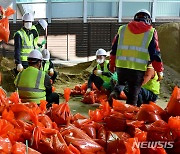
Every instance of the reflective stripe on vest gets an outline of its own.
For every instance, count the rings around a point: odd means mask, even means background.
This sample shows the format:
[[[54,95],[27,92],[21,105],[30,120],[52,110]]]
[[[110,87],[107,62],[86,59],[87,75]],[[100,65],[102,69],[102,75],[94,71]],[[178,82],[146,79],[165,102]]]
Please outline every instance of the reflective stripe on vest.
[[[27,58],[29,54],[34,48],[34,39],[33,34],[31,34],[28,36],[25,31],[21,28],[19,31],[16,32],[21,36],[22,42],[22,47],[20,55],[21,55],[21,61],[27,61]]]
[[[110,82],[111,78],[103,75],[98,76],[102,78],[101,79],[105,82]],[[104,70],[102,71],[107,72],[109,72],[107,65],[110,63],[108,62],[110,61],[106,60],[104,62]],[[98,63],[97,65],[97,69],[100,70],[101,70],[101,67]]]
[[[155,71],[155,75],[154,78],[150,80],[144,85],[142,87],[153,92],[153,93],[158,95],[160,92],[160,83],[161,82],[157,81],[158,77],[157,73]]]
[[[118,45],[116,55],[116,65],[117,67],[133,69],[137,70],[146,71],[146,67],[149,59],[150,59],[148,49],[148,47],[153,36],[154,28],[144,33],[140,34],[133,34],[128,28],[128,26],[121,26],[119,29],[118,33],[119,35]]]
[[[49,60],[45,61],[45,63],[43,69],[44,72],[48,73],[49,68],[50,64]]]
[[[19,95],[23,103],[24,102],[36,102],[38,105],[40,102],[40,100],[46,100],[46,95],[44,83],[45,76],[45,72],[42,71],[35,68],[31,66],[30,66],[18,74],[17,78],[16,76],[15,84],[19,91]]]

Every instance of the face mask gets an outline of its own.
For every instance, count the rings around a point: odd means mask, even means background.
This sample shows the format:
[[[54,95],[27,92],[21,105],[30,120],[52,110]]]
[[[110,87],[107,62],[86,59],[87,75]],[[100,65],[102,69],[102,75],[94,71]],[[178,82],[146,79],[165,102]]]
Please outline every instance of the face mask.
[[[24,25],[25,28],[30,30],[32,26],[32,22],[25,22]]]
[[[105,60],[105,58],[103,56],[100,60],[99,58],[96,60],[98,64],[102,64]]]

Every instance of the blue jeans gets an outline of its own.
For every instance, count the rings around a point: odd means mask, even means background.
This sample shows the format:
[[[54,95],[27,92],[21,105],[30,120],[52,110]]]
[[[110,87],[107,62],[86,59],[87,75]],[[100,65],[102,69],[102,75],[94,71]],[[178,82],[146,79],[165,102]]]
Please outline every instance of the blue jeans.
[[[157,99],[158,97],[159,96],[150,91],[144,88],[141,88],[139,93],[138,96],[137,106],[141,106],[141,104],[148,104],[150,101],[155,102]]]

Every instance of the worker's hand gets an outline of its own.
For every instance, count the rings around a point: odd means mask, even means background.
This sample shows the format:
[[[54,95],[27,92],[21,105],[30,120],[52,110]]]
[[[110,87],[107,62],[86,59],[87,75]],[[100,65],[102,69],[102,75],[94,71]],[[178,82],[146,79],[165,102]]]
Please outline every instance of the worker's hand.
[[[52,68],[50,68],[49,72],[49,76],[53,76],[54,74],[54,69]]]
[[[91,88],[87,88],[86,93],[87,93],[91,92]]]
[[[161,81],[163,78],[163,72],[157,72],[158,77],[157,81]]]
[[[96,70],[95,69],[94,74],[98,76],[101,75],[102,75],[102,71],[100,70]]]
[[[23,68],[22,64],[18,64],[17,67],[17,71],[20,72],[24,69]]]

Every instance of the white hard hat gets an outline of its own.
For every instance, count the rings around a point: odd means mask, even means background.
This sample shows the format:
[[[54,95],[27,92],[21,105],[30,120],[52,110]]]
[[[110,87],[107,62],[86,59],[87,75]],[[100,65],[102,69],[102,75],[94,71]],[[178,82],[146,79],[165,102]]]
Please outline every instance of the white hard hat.
[[[37,21],[39,22],[39,23],[43,28],[45,30],[47,28],[48,24],[46,21],[47,20],[41,19]]]
[[[35,49],[31,51],[28,57],[29,58],[31,58],[41,60],[43,59],[42,55],[40,51],[36,49]]]
[[[34,16],[30,13],[25,13],[22,18],[23,21],[28,21],[33,22],[34,20]]]
[[[135,16],[140,13],[144,13],[148,15],[150,19],[151,17],[151,15],[149,11],[145,9],[141,9],[137,11],[135,15]]]
[[[103,49],[101,48],[96,51],[96,56],[102,55],[105,56],[107,55],[106,51]]]
[[[49,50],[45,49],[42,51],[43,60],[44,59],[45,60],[49,60],[50,58],[50,54]]]

